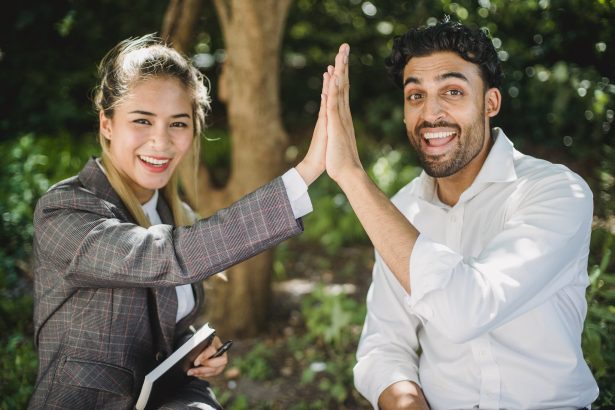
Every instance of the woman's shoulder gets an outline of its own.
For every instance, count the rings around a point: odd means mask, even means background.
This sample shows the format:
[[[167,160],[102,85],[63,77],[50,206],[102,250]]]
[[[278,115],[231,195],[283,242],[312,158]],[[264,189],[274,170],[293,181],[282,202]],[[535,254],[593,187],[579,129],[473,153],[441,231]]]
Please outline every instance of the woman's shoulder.
[[[47,192],[38,200],[36,208],[39,212],[44,210],[55,209],[71,209],[82,210],[87,209],[91,210],[102,209],[109,209],[109,204],[102,198],[101,198],[94,192],[83,185],[78,175],[76,175],[61,181],[51,186]]]

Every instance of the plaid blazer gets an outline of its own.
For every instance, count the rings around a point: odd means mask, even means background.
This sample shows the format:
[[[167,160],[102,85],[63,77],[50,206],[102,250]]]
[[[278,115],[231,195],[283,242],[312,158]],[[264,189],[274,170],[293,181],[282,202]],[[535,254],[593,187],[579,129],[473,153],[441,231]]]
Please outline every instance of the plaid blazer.
[[[175,339],[194,317],[203,298],[200,286],[194,286],[197,305],[192,313],[176,324],[177,300],[175,286],[200,281],[303,231],[301,221],[294,218],[282,180],[278,178],[211,217],[184,228],[158,224],[147,229],[137,225],[92,158],[78,175],[55,185],[38,201],[34,218],[34,305],[35,342],[38,350],[39,366],[36,386],[29,404],[30,409],[133,409],[145,374],[170,353]],[[163,222],[172,223],[171,212],[161,196],[157,207]]]

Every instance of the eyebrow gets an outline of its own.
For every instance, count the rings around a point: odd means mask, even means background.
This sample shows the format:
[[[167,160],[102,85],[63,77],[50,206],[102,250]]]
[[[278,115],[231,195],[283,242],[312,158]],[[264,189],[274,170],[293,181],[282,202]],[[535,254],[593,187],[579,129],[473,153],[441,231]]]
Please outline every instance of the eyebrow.
[[[436,77],[436,81],[441,81],[445,80],[449,78],[456,78],[464,81],[470,83],[468,79],[463,73],[459,72],[451,71],[453,72],[448,72],[441,74]],[[415,84],[421,84],[421,80],[416,77],[410,76],[406,78],[403,84],[404,87],[410,83]]]
[[[128,113],[131,114],[139,114],[149,116],[155,116],[157,115],[151,112],[140,110],[135,110]],[[186,113],[179,113],[181,114],[176,114],[171,116],[171,118],[184,118],[182,117],[190,118],[190,115]]]

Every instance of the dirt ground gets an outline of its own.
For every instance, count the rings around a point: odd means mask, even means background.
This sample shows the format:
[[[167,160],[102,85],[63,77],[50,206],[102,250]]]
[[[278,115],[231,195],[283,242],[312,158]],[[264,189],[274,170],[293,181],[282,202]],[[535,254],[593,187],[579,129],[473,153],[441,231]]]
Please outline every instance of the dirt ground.
[[[266,332],[255,338],[235,341],[231,351],[233,357],[244,357],[256,344],[263,343],[272,350],[274,359],[270,361],[273,377],[263,381],[255,381],[238,374],[239,369],[232,366],[232,360],[225,373],[210,381],[217,391],[233,397],[245,396],[249,402],[248,408],[271,409],[289,409],[301,402],[310,403],[323,394],[316,383],[309,384],[301,383],[301,377],[303,370],[293,357],[293,352],[288,349],[285,342],[290,335],[301,335],[305,328],[300,312],[301,297],[310,292],[319,282],[346,293],[361,303],[365,303],[365,296],[371,280],[371,270],[373,263],[373,251],[370,245],[342,249],[334,257],[323,255],[322,250],[302,247],[302,244],[296,242],[289,245],[290,257],[284,262],[287,267],[287,278],[273,283],[272,317]],[[329,406],[335,409],[371,409],[369,403],[364,399],[350,386],[350,404]],[[359,336],[352,336],[357,342]]]

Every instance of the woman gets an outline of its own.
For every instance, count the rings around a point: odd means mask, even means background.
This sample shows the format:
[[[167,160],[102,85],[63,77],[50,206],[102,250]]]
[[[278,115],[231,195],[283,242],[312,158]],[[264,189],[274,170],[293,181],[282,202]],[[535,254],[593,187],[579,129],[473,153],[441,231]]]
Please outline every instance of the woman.
[[[99,113],[101,157],[89,161],[78,175],[53,186],[38,202],[34,218],[35,336],[39,357],[39,373],[30,408],[91,408],[130,409],[135,404],[144,376],[173,351],[175,343],[186,331],[203,301],[201,286],[190,285],[227,268],[301,232],[301,209],[310,208],[306,187],[324,171],[325,130],[322,121],[318,123],[307,155],[296,168],[207,219],[195,221],[192,213],[179,199],[175,172],[183,158],[199,152],[199,140],[209,105],[208,92],[197,69],[185,58],[153,36],[123,41],[107,54],[99,66],[100,82],[94,102]],[[218,358],[208,359],[221,344],[217,337],[201,354],[188,374],[156,386],[158,396],[152,398],[150,407],[181,408],[189,404],[220,408],[204,379],[221,373],[227,362],[226,354]]]

